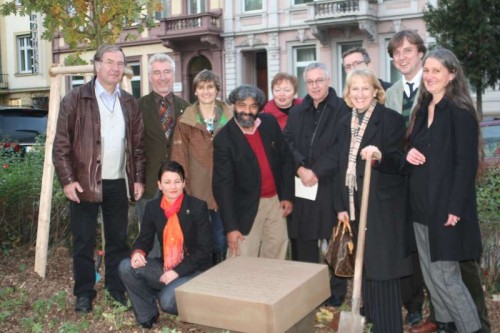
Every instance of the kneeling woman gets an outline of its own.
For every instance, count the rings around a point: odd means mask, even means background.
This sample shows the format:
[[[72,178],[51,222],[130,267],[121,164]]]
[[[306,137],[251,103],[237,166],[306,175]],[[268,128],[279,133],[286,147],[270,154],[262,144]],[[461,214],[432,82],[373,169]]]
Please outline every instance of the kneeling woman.
[[[122,260],[119,269],[121,278],[127,290],[138,323],[145,328],[151,328],[159,316],[156,300],[158,300],[163,311],[173,314],[177,314],[177,308],[175,296],[175,289],[211,266],[212,245],[211,230],[206,203],[188,195],[184,192],[185,180],[184,171],[181,165],[173,160],[162,165],[158,175],[158,186],[163,195],[149,202],[146,207],[139,235],[135,243],[131,258]],[[147,254],[153,248],[155,232],[157,234],[162,248],[162,258],[147,258]]]

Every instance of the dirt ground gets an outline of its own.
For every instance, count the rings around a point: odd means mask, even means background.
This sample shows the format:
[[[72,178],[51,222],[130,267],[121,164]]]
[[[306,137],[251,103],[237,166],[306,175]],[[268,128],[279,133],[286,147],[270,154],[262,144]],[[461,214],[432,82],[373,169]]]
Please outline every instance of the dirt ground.
[[[34,249],[18,249],[0,254],[0,333],[29,332],[121,332],[127,333],[136,332],[147,332],[178,333],[182,332],[201,333],[206,331],[199,326],[179,321],[177,317],[162,313],[158,322],[152,330],[144,330],[137,326],[132,312],[113,302],[104,294],[102,281],[97,284],[98,295],[94,303],[94,312],[84,315],[75,313],[73,309],[75,299],[72,295],[72,267],[70,255],[66,247],[60,247],[49,251],[46,279],[42,279],[33,271],[35,253]],[[338,315],[338,309],[321,307],[317,312],[315,325],[312,325],[309,332],[322,333],[331,333],[336,331],[332,327],[332,318]],[[500,302],[488,297],[487,301],[493,333],[500,333]]]

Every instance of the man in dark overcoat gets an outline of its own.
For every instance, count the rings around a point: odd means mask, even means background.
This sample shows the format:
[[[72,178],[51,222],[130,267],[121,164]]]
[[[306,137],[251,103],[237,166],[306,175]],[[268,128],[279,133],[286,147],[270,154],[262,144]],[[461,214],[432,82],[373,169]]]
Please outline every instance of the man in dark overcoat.
[[[349,109],[342,99],[338,97],[334,89],[330,87],[331,81],[329,72],[324,64],[315,62],[306,67],[303,78],[306,84],[308,93],[301,104],[292,108],[284,130],[284,134],[294,157],[294,169],[299,180],[306,187],[318,186],[315,201],[295,196],[294,202],[294,213],[289,224],[289,236],[291,240],[293,260],[317,263],[320,261],[318,246],[318,240],[328,240],[331,235],[332,229],[336,223],[336,213],[333,208],[334,184],[335,169],[338,153],[332,149],[338,130],[339,119],[344,115],[349,113]],[[335,279],[332,285],[332,305],[339,306],[343,301],[347,288],[346,279]]]

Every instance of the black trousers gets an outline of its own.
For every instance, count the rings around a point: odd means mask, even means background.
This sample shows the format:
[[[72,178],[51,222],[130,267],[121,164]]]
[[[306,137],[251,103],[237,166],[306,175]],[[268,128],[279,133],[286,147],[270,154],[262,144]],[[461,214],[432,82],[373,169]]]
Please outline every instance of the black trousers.
[[[124,292],[125,288],[118,274],[118,267],[122,259],[131,255],[127,242],[128,210],[128,201],[125,179],[117,180],[103,180],[102,186],[103,194],[103,203],[82,202],[78,203],[70,202],[70,210],[71,230],[73,238],[73,271],[75,284],[73,292],[75,296],[95,297],[96,292],[94,288],[96,277],[94,254],[96,243],[97,220],[99,208],[101,207],[103,219],[106,246],[104,255],[105,271],[105,288],[112,292]]]
[[[291,239],[291,248],[292,260],[297,261],[307,262],[314,263],[321,263],[318,245],[318,240],[309,240]],[[343,278],[336,276],[330,269],[330,281],[331,295],[339,298],[343,300],[347,292],[347,278]]]
[[[379,281],[363,279],[363,303],[367,321],[373,324],[371,332],[376,333],[403,333],[403,326],[401,306],[400,279],[395,279]]]
[[[406,309],[408,313],[417,312],[421,312],[422,310],[424,299],[424,292],[425,284],[423,278],[418,255],[418,252],[411,252],[411,258],[413,266],[413,274],[409,276],[402,278],[400,282],[402,299],[403,304]]]

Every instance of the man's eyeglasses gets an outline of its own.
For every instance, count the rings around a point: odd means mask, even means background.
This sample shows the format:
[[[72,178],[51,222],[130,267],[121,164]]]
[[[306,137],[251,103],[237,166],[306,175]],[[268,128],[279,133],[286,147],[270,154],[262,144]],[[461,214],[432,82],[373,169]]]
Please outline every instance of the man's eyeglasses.
[[[306,83],[308,86],[321,85],[327,80],[324,78],[318,78],[320,79],[312,80],[307,80]]]
[[[356,61],[351,64],[345,64],[344,67],[345,70],[348,71],[352,69],[356,68],[362,64],[366,63],[363,61]]]

